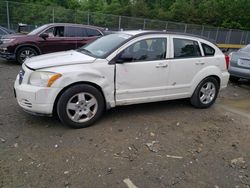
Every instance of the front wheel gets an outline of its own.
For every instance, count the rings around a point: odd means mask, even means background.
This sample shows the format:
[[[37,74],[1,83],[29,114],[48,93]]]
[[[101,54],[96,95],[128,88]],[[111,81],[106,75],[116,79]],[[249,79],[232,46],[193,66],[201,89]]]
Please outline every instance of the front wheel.
[[[212,77],[208,77],[201,81],[194,92],[190,100],[192,105],[197,108],[207,108],[211,106],[215,101],[217,97],[219,90],[219,85],[218,81],[214,78]]]
[[[38,54],[35,49],[34,49],[30,47],[22,47],[17,51],[16,58],[18,63],[21,64],[28,58],[38,55]]]
[[[57,111],[59,118],[62,122],[64,124],[69,126],[73,128],[84,128],[90,126],[100,118],[103,112],[104,108],[104,99],[100,91],[94,87],[89,85],[83,84],[79,85],[76,85],[69,88],[61,95],[58,101],[57,106]]]

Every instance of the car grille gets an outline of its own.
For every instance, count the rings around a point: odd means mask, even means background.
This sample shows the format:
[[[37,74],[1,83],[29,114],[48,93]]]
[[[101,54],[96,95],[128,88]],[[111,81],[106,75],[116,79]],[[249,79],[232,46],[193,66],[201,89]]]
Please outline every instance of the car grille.
[[[19,84],[21,84],[22,83],[25,72],[22,68],[19,72]]]

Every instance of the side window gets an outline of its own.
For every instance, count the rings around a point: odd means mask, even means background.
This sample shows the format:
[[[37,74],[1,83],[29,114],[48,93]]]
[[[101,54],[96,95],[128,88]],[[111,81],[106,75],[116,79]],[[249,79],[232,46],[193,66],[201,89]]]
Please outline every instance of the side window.
[[[84,28],[78,27],[68,26],[70,27],[66,27],[65,30],[65,36],[68,37],[85,37],[87,36],[86,31],[86,29]]]
[[[101,36],[102,35],[99,31],[94,29],[86,28],[87,34],[88,37],[95,36]]]
[[[124,50],[120,55],[119,58],[124,59],[125,59],[125,62],[130,62],[147,61],[151,61],[165,59],[166,57],[166,49],[167,39],[165,38],[154,38],[150,39],[142,40],[133,44],[129,47]]]
[[[205,56],[214,56],[215,53],[215,49],[208,45],[203,43],[202,44],[201,42],[204,53]]]
[[[57,27],[53,27],[45,31],[44,33],[46,33],[50,36],[48,37],[64,37],[64,26],[55,26]]]
[[[185,39],[174,38],[173,40],[174,44],[174,58],[185,58],[200,57],[201,55],[201,53],[199,45],[197,41],[196,41]]]

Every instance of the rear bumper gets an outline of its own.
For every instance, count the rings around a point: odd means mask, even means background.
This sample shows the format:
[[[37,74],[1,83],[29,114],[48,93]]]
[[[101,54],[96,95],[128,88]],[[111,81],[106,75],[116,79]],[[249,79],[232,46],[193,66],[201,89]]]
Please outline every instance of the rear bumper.
[[[226,88],[229,80],[229,76],[230,76],[228,72],[226,71],[227,72],[223,72],[222,74],[220,86],[220,89],[222,89]]]
[[[241,78],[250,79],[250,69],[241,68],[235,67],[230,66],[228,72],[229,70],[230,75],[236,77]]]

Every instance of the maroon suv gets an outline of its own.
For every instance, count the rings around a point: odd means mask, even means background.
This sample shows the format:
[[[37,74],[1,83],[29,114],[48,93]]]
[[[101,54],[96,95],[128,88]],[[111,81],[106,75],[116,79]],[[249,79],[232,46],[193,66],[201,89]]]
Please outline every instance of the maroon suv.
[[[23,63],[26,58],[42,54],[73,49],[76,49],[92,41],[98,37],[102,36],[104,33],[104,29],[102,28],[77,24],[65,24],[60,23],[56,24],[54,22],[53,24],[49,24],[39,27],[26,35],[8,35],[2,38],[0,42],[0,57],[4,58],[8,60],[15,60],[21,64]]]

